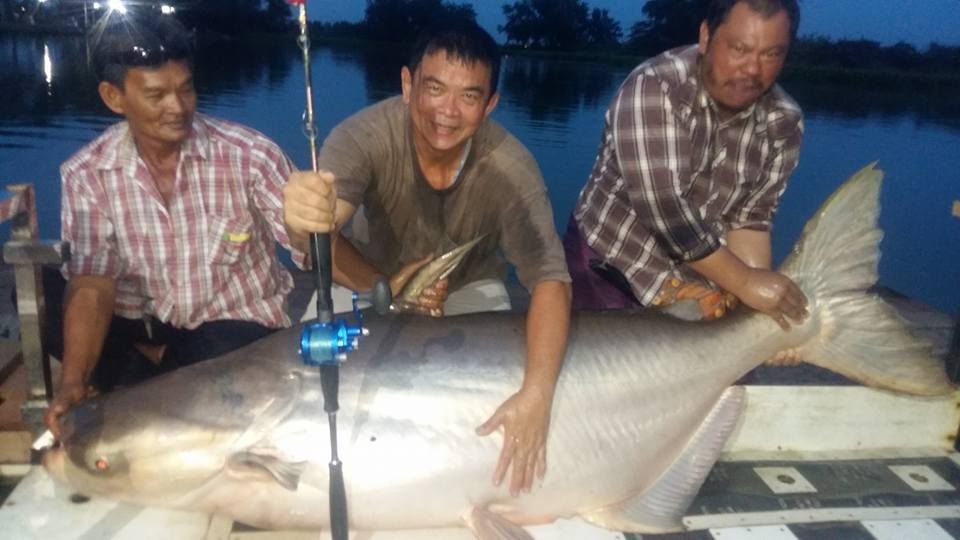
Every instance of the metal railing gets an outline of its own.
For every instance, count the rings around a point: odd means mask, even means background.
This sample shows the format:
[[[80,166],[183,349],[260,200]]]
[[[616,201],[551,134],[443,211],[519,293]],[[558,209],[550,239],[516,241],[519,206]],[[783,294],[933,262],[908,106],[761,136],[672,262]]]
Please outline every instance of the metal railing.
[[[35,193],[32,184],[11,184],[6,187],[6,193],[0,193],[0,222],[10,221],[11,227],[10,238],[3,246],[3,261],[13,266],[17,301],[16,305],[20,327],[20,348],[28,386],[28,396],[21,409],[23,420],[36,438],[44,430],[42,417],[53,394],[53,386],[50,359],[44,344],[45,326],[45,304],[41,270],[43,265],[59,265],[69,259],[69,243],[58,241],[40,241],[39,237]]]

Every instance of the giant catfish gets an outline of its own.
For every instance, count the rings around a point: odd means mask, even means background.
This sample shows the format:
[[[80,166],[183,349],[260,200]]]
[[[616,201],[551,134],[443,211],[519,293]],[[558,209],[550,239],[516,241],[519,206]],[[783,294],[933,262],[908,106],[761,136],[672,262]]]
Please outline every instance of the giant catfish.
[[[515,497],[490,482],[501,444],[500,436],[478,437],[473,432],[520,384],[524,357],[524,316],[494,312],[437,319],[410,315],[367,316],[370,335],[342,367],[338,423],[351,529],[375,530],[466,525],[480,538],[526,538],[523,526],[572,515],[611,529],[642,532],[675,530],[744,408],[744,390],[733,383],[779,351],[794,349],[806,361],[876,387],[926,396],[953,390],[930,346],[912,336],[890,307],[867,290],[877,279],[880,171],[869,165],[840,187],[811,220],[781,271],[795,280],[809,298],[810,317],[786,332],[766,315],[743,309],[713,323],[691,323],[653,314],[609,312],[575,314],[553,408],[546,475],[531,492]],[[328,427],[317,370],[303,366],[298,351],[300,327],[277,333],[223,357],[166,374],[145,383],[94,398],[71,410],[65,421],[63,444],[47,453],[45,463],[52,475],[83,492],[136,503],[220,514],[260,528],[319,529],[328,526]]]

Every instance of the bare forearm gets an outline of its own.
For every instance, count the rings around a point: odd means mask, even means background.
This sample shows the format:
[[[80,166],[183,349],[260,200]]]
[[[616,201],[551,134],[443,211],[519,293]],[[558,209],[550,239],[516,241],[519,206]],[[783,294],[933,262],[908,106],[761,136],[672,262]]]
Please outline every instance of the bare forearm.
[[[536,285],[532,294],[526,322],[527,356],[522,390],[535,390],[551,400],[553,395],[565,352],[569,328],[571,293],[569,284],[558,281],[545,281]]]
[[[113,315],[115,295],[115,283],[112,279],[99,276],[76,276],[71,279],[67,289],[64,311],[64,351],[62,380],[64,384],[77,383],[86,384],[100,355]]]
[[[740,260],[750,267],[767,270],[771,268],[772,264],[771,236],[769,231],[761,231],[749,229],[735,229],[727,233],[727,246]]]
[[[376,281],[383,276],[353,245],[349,240],[338,233],[334,236],[333,251],[333,278],[337,283],[355,291],[367,291],[373,288]]]
[[[738,296],[746,285],[750,268],[727,247],[721,247],[710,255],[696,261],[688,262],[687,265],[698,273],[714,282],[721,288]]]

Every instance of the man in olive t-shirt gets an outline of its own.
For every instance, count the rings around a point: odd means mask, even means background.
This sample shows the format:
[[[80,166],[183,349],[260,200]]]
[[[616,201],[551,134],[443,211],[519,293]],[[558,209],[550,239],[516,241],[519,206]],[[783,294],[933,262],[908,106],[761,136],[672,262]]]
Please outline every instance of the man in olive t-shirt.
[[[544,280],[568,281],[568,275],[561,245],[554,227],[551,208],[541,176],[534,159],[518,140],[492,119],[484,120],[464,148],[462,169],[442,187],[436,187],[425,177],[414,152],[408,107],[400,96],[380,102],[357,113],[336,127],[324,143],[319,159],[320,167],[333,173],[337,180],[337,198],[355,207],[364,206],[367,223],[366,238],[358,239],[356,234],[351,240],[363,256],[385,275],[393,276],[408,263],[444,252],[478,237],[483,237],[449,278],[449,290],[454,291],[479,280],[495,278],[503,281],[506,276],[505,258],[515,266],[519,280],[529,290]]]
[[[338,233],[333,235],[333,280],[354,290],[369,290],[380,277],[401,275],[434,255],[484,235],[448,281],[452,291],[477,280],[505,278],[505,260],[515,266],[521,283],[532,293],[526,321],[526,361],[522,386],[475,432],[485,436],[502,426],[504,443],[492,478],[498,485],[511,468],[510,493],[531,489],[535,476],[542,477],[546,464],[546,442],[554,389],[566,347],[570,307],[570,280],[542,178],[530,153],[489,116],[500,98],[496,91],[500,60],[498,47],[488,33],[473,24],[428,30],[417,42],[409,65],[401,69],[402,96],[385,100],[359,112],[335,128],[320,151],[320,173],[294,173],[284,191],[285,222],[295,245],[306,247],[309,232],[326,232],[344,225],[362,203],[369,224],[368,241],[353,244]],[[443,280],[423,293],[419,305],[435,315],[441,314],[448,284]],[[329,202],[336,192],[336,204]]]

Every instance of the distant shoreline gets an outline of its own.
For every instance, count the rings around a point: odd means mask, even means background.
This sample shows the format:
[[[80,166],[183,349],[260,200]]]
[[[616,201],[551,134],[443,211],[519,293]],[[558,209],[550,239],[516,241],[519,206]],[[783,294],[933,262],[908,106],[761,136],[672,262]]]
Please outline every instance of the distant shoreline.
[[[892,84],[896,85],[911,84],[915,90],[939,93],[944,92],[954,93],[956,88],[960,86],[960,73],[947,71],[931,73],[927,72],[898,70],[891,68],[864,68],[854,67],[845,69],[792,63],[789,58],[780,79],[789,82],[801,81],[818,84],[832,84],[859,87],[870,87],[878,91],[890,89],[885,87]],[[505,57],[514,56],[577,62],[601,62],[608,65],[631,68],[643,62],[647,57],[615,50],[552,51],[532,49],[504,45],[500,48]],[[0,22],[0,33],[8,32],[33,35],[62,36],[84,36],[84,30],[75,26],[37,23],[32,25],[22,23]],[[377,47],[387,46],[397,47],[398,43],[388,43],[350,37],[330,36],[317,33],[311,39],[314,45]],[[197,34],[204,39],[220,39],[233,40],[246,38],[265,39],[286,39],[290,35],[280,33],[270,34],[256,33],[228,36],[214,32]]]
[[[29,24],[17,22],[0,22],[0,32],[7,33],[36,34],[64,36],[83,36],[86,31],[82,28],[71,25],[61,24],[39,23]]]

